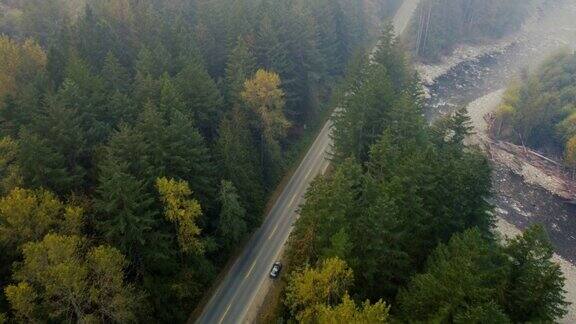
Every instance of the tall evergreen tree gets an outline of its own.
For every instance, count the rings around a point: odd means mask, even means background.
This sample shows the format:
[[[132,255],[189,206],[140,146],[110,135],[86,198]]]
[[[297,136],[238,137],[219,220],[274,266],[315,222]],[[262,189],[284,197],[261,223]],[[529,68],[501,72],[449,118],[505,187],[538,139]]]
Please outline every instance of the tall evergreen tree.
[[[246,234],[248,228],[247,226],[246,211],[240,203],[238,194],[236,189],[232,183],[228,181],[222,181],[220,187],[219,200],[221,207],[218,227],[218,231],[225,246],[229,249],[240,243]]]
[[[258,151],[254,144],[254,137],[250,129],[245,112],[238,108],[232,110],[229,116],[224,118],[220,125],[219,136],[217,141],[218,157],[227,179],[231,181],[238,190],[242,201],[251,215],[248,223],[252,226],[258,223],[259,219],[256,215],[260,215],[260,210],[264,203],[264,182]]]
[[[191,58],[183,69],[176,77],[175,82],[183,98],[189,115],[195,122],[198,128],[207,139],[211,140],[215,138],[218,126],[218,122],[221,120],[223,113],[223,100],[219,91],[215,83],[199,60],[195,58]]]
[[[225,72],[225,79],[226,83],[225,92],[226,103],[231,106],[242,104],[242,100],[240,96],[244,86],[244,82],[254,75],[256,71],[256,59],[244,38],[239,38],[235,47],[232,51],[228,59]]]
[[[94,201],[94,209],[98,216],[97,221],[97,228],[107,242],[115,246],[132,261],[134,266],[141,267],[144,260],[143,250],[153,243],[150,238],[152,229],[157,222],[157,212],[153,209],[154,197],[146,191],[145,183],[128,173],[128,165],[114,156],[110,156],[99,165],[98,184],[96,188],[96,195]]]
[[[542,225],[535,225],[526,230],[523,235],[509,241],[505,249],[510,258],[512,265],[510,282],[504,298],[504,306],[511,319],[515,322],[522,322],[557,321],[567,314],[566,307],[568,303],[565,298],[564,284],[565,280],[558,264],[552,261],[553,248]]]

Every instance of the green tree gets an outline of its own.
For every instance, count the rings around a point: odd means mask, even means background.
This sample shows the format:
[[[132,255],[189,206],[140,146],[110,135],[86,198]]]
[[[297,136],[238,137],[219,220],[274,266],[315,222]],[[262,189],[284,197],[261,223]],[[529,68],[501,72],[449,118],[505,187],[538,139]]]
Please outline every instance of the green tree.
[[[221,184],[219,196],[219,200],[221,207],[218,227],[218,231],[225,245],[229,249],[236,244],[240,243],[247,233],[246,211],[240,203],[238,194],[236,189],[232,183],[224,180]]]
[[[175,82],[184,100],[188,112],[190,116],[205,137],[210,140],[215,138],[219,123],[222,117],[223,109],[223,100],[219,91],[215,83],[206,70],[202,63],[196,58],[191,58],[175,78]]]
[[[514,322],[551,322],[559,320],[566,314],[566,306],[570,304],[565,301],[564,284],[565,280],[559,266],[552,260],[553,254],[553,248],[542,226],[537,225],[529,228],[520,236],[509,241],[504,250],[510,258],[512,266],[508,288],[504,300],[505,309]]]
[[[256,59],[253,54],[247,43],[243,38],[239,38],[236,46],[232,51],[228,59],[225,72],[226,88],[225,94],[227,105],[235,105],[242,104],[242,99],[240,95],[243,89],[245,81],[252,77],[256,71]]]
[[[367,160],[369,148],[383,132],[383,128],[387,125],[386,112],[389,111],[394,99],[394,93],[389,76],[385,68],[378,66],[370,69],[365,80],[360,81],[362,83],[361,87],[355,88],[354,93],[344,99],[341,110],[336,111],[334,118],[334,130],[333,132],[335,160],[340,161],[351,156],[363,161]]]
[[[59,88],[55,99],[57,104],[76,112],[87,145],[87,149],[91,149],[97,143],[102,143],[108,138],[115,126],[114,120],[110,120],[116,113],[109,110],[112,107],[107,103],[113,95],[106,92],[106,84],[102,77],[93,72],[90,65],[82,58],[72,55],[67,63],[65,77],[63,84]]]
[[[441,245],[433,252],[428,261],[425,272],[414,277],[406,289],[400,291],[397,299],[401,310],[402,319],[409,321],[427,321],[450,322],[458,318],[466,318],[471,312],[488,311],[498,314],[498,318],[504,318],[505,314],[501,306],[495,309],[492,305],[505,292],[507,285],[508,266],[505,256],[495,244],[485,240],[477,230],[471,230],[461,234],[455,235],[447,245]]]
[[[21,134],[19,141],[19,147],[17,160],[22,174],[23,182],[27,187],[38,188],[49,188],[60,194],[68,194],[78,183],[67,171],[64,157],[51,146],[47,139],[41,137],[29,131],[24,130]]]
[[[151,243],[151,232],[158,221],[154,218],[157,214],[153,207],[154,197],[147,192],[144,181],[139,180],[129,173],[127,164],[111,155],[99,165],[98,186],[97,184],[94,200],[94,209],[97,215],[97,227],[107,241],[118,248],[138,266],[142,261],[144,250],[148,248]]]
[[[184,114],[186,113],[185,101],[182,97],[182,94],[179,88],[177,88],[173,81],[167,73],[162,75],[160,82],[160,97],[158,105],[160,111],[167,116],[173,116],[177,113]]]
[[[0,191],[2,194],[6,194],[13,189],[22,185],[22,178],[20,168],[17,163],[18,153],[18,143],[10,137],[5,137],[0,140],[0,176],[2,179],[0,182]]]
[[[202,136],[187,116],[175,111],[167,117],[154,106],[148,105],[139,117],[134,129],[135,132],[143,137],[143,144],[144,154],[139,162],[143,168],[138,170],[136,175],[145,179],[147,183],[153,185],[158,177],[166,177],[182,179],[193,184],[201,202],[210,207],[215,201],[216,185],[212,163],[212,156]],[[121,154],[124,161],[134,161],[134,156]]]
[[[293,240],[296,245],[303,244],[296,249],[291,249],[291,254],[297,254],[299,257],[291,256],[297,266],[303,266],[308,263],[314,263],[322,257],[338,257],[350,261],[354,256],[349,243],[353,241],[349,220],[357,218],[362,209],[359,199],[362,194],[362,188],[364,179],[361,167],[350,159],[343,164],[337,167],[332,177],[328,178],[319,178],[314,181],[306,194],[306,201],[301,210],[301,217],[295,227]],[[298,242],[301,235],[305,241]]]
[[[76,108],[72,107],[67,107],[56,99],[45,108],[44,113],[37,117],[35,124],[33,128],[37,135],[42,134],[43,141],[59,156],[61,156],[64,162],[63,167],[65,168],[66,176],[70,182],[70,188],[48,187],[52,190],[59,193],[66,193],[65,189],[78,191],[82,189],[87,171],[88,166],[86,162],[89,154],[86,150],[88,149],[86,135],[82,126],[81,116]],[[64,83],[64,89],[68,86],[73,87],[75,85]]]
[[[264,202],[263,176],[258,155],[258,151],[254,144],[254,137],[250,129],[246,115],[243,110],[236,108],[221,121],[219,132],[219,136],[217,141],[218,159],[221,163],[226,178],[230,180],[238,190],[241,200],[245,205],[251,216],[248,220],[251,227],[257,224],[259,220],[260,209]]]
[[[384,26],[374,53],[372,57],[372,62],[382,65],[387,71],[390,78],[393,82],[394,89],[398,92],[407,90],[405,89],[414,82],[414,74],[408,64],[407,54],[406,53],[399,44],[399,40],[396,36],[392,23],[387,23]]]
[[[129,92],[131,84],[131,79],[128,71],[120,62],[112,52],[108,52],[106,56],[102,70],[102,74],[103,78],[106,83],[107,87],[113,90],[118,92],[125,93]]]

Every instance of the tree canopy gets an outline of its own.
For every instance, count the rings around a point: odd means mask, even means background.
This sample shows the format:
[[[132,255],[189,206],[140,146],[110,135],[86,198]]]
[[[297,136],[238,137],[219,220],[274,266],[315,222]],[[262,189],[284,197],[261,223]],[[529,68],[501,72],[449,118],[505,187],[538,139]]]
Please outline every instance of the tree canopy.
[[[396,9],[400,1],[299,0],[295,1],[225,0],[160,1],[156,0],[7,0],[0,3],[0,321],[157,322],[185,322],[236,248],[260,225],[266,200],[322,121],[334,89],[344,76],[344,67],[355,51],[363,51],[377,33],[378,23]],[[58,247],[67,253],[42,269],[30,268]],[[55,279],[55,273],[68,267],[77,271]],[[61,291],[53,291],[54,280],[64,280]]]

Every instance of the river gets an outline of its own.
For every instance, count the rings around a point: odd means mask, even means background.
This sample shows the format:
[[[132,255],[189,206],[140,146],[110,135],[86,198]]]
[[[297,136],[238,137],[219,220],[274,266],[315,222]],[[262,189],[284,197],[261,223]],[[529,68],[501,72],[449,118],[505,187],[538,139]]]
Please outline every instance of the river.
[[[549,54],[561,48],[576,48],[576,3],[572,1],[565,1],[554,7],[543,8],[547,15],[535,14],[533,19],[518,33],[512,37],[501,50],[461,62],[439,77],[428,87],[430,98],[426,101],[425,114],[430,121],[453,111],[458,107],[469,106],[470,115],[480,112],[473,110],[488,104],[495,105],[489,99],[498,90],[502,91],[508,83],[524,69],[533,69]],[[494,197],[492,199],[498,219],[498,231],[510,235],[535,223],[543,224],[548,232],[557,254],[556,259],[561,265],[567,280],[567,299],[576,305],[576,206],[564,202],[544,189],[527,184],[518,176],[504,166],[495,164],[493,174]],[[571,304],[569,312],[563,323],[576,323],[576,306]]]

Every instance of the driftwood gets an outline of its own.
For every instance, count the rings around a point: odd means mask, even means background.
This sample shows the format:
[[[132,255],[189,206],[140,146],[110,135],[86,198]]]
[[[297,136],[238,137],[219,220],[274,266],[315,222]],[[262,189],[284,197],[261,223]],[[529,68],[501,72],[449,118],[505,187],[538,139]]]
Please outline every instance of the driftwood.
[[[492,161],[506,166],[515,173],[523,177],[525,181],[531,184],[540,186],[566,201],[570,203],[576,204],[576,184],[571,175],[571,171],[561,163],[529,148],[486,136],[478,136],[484,149]],[[491,129],[494,124],[495,118],[490,114],[483,117]],[[488,134],[493,134],[489,130]]]

